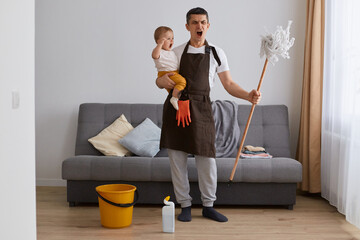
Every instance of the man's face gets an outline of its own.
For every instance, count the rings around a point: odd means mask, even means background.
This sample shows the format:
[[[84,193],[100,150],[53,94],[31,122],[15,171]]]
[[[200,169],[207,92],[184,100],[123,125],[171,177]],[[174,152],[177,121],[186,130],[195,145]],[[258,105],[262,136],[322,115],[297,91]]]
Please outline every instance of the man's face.
[[[191,19],[190,17],[189,23],[186,24],[186,29],[190,32],[191,36],[191,40],[198,42],[202,42],[205,40],[206,34],[208,30],[210,25],[207,20],[206,15],[198,14],[191,14]]]

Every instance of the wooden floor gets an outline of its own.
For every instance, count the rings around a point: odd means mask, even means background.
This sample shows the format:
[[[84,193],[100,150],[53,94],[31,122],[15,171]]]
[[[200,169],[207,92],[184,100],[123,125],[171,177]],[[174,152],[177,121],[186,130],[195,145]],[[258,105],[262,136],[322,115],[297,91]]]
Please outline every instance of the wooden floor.
[[[101,226],[100,221],[99,209],[97,205],[83,205],[69,208],[66,199],[66,187],[37,187],[37,232],[38,240],[83,240],[136,239],[154,240],[161,239],[182,239],[186,240],[201,239],[217,239],[273,240],[340,240],[345,239],[349,240],[360,239],[360,230],[349,223],[345,219],[337,210],[320,197],[298,194],[294,210],[289,210],[277,207],[249,207],[244,206],[216,207],[216,209],[228,217],[229,221],[225,223],[219,223],[201,217],[201,207],[193,207],[192,212],[193,220],[187,223],[175,221],[175,233],[171,234],[162,232],[161,205],[135,205],[133,215],[132,226],[120,229],[108,229]],[[178,207],[175,214],[179,213]]]

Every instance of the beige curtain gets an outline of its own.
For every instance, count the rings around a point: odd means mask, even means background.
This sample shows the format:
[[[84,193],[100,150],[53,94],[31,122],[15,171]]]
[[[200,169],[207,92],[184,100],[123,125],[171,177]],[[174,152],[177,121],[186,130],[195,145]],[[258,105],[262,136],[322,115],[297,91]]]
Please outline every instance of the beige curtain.
[[[323,68],[324,30],[324,0],[307,0],[307,19],[304,64],[302,96],[301,113],[299,136],[296,157],[303,165],[303,177],[302,182],[298,187],[303,191],[307,191],[311,193],[319,193],[321,190],[321,120],[322,106],[322,90]]]

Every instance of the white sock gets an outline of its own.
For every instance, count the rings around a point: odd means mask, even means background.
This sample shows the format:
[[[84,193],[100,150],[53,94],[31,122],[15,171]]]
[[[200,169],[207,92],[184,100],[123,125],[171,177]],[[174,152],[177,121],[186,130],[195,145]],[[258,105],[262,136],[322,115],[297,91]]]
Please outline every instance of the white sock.
[[[170,102],[177,111],[179,109],[178,104],[178,98],[174,97],[173,96],[170,100]]]

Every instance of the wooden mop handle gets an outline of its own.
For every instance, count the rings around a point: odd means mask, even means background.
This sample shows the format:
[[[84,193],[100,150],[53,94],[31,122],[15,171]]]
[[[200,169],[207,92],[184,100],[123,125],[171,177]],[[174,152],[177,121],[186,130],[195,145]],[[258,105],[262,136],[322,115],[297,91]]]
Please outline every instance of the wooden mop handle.
[[[233,180],[236,170],[236,169],[239,159],[244,143],[247,133],[251,120],[256,104],[252,104],[252,107],[248,118],[244,132],[242,138],[239,149],[238,150],[235,162],[229,179],[231,181]],[[267,57],[264,64],[264,65],[259,83],[257,89],[257,91],[259,91],[261,87],[262,82],[264,77],[265,71],[267,67],[268,61]]]

